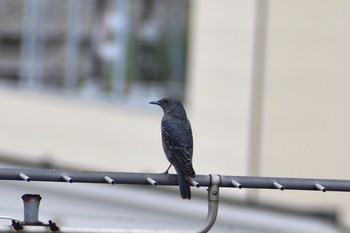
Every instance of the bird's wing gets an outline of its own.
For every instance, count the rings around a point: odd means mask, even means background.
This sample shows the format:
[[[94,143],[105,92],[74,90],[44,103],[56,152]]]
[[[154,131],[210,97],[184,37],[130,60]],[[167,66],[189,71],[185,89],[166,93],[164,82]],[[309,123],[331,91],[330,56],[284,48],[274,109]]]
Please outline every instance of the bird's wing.
[[[191,175],[193,170],[192,165],[193,144],[192,135],[191,129],[189,125],[182,125],[180,126],[172,124],[168,122],[163,122],[162,127],[162,131],[163,139],[167,145],[174,160],[176,166],[177,166],[186,174]]]

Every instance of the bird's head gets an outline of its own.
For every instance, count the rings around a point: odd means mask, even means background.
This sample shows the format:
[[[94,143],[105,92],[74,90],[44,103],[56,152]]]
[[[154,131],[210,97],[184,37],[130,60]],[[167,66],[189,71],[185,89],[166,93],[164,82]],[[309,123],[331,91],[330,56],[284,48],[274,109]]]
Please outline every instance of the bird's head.
[[[157,101],[153,101],[148,103],[158,105],[162,108],[164,113],[168,113],[172,112],[176,113],[181,112],[185,112],[182,102],[178,99],[170,97],[166,97]]]

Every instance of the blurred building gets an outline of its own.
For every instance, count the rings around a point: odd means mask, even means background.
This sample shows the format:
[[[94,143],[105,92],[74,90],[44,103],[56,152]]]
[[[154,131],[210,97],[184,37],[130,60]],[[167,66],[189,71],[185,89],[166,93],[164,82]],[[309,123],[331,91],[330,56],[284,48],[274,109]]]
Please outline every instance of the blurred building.
[[[105,170],[143,172],[161,172],[168,166],[160,145],[160,126],[161,110],[148,105],[149,101],[165,95],[177,95],[184,99],[194,132],[194,163],[197,174],[216,174],[335,178],[347,179],[350,175],[347,166],[350,149],[348,141],[350,131],[348,103],[350,99],[349,39],[350,35],[348,7],[349,1],[293,1],[289,0],[239,1],[113,1],[62,1],[53,7],[51,1],[1,1],[0,14],[0,72],[1,76],[0,105],[0,147],[4,161],[14,160],[49,163],[59,167],[72,167],[85,170]],[[304,226],[305,232],[337,232],[337,226],[350,226],[349,193],[333,193],[235,189],[221,191],[225,202],[219,207],[222,212],[218,219],[218,232],[230,231],[234,225],[237,232],[301,232],[300,226]],[[12,192],[43,191],[45,186],[35,187],[30,183]],[[160,200],[177,203],[177,196],[151,191],[151,195],[161,195]],[[272,227],[277,216],[281,217],[286,228]],[[187,203],[179,202],[186,209],[196,208],[195,200]],[[51,20],[57,24],[57,28],[42,25]],[[312,213],[330,217],[325,220],[317,218]],[[194,191],[199,200],[204,189]],[[196,219],[186,225],[193,226],[200,222]],[[98,197],[114,194],[110,190]],[[206,204],[204,200],[202,213],[204,217]],[[237,201],[242,204],[240,209],[234,205]],[[144,203],[141,195],[134,198]],[[145,214],[152,207],[145,205]],[[67,199],[72,190],[67,188]],[[13,214],[18,214],[19,208],[15,208]],[[98,211],[105,207],[95,206]],[[301,225],[305,220],[309,226]]]
[[[161,96],[166,93],[183,97],[187,45],[186,41],[188,26],[188,2],[184,0],[178,1],[125,1],[103,0],[99,1],[91,0],[71,0],[48,2],[44,0],[23,1],[17,0],[13,1],[5,0],[1,3],[0,48],[3,55],[0,60],[0,71],[1,79],[9,84],[42,91],[63,92],[94,99],[102,99],[112,101],[137,101],[150,95]]]

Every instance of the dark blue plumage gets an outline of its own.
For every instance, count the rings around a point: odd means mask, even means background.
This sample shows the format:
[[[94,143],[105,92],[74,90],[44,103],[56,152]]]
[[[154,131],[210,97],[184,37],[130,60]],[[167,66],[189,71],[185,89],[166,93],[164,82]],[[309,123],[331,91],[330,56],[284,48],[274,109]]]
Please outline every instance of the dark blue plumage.
[[[161,128],[163,149],[169,162],[173,165],[177,173],[180,190],[181,195],[183,199],[191,199],[191,196],[189,179],[195,177],[195,172],[192,165],[193,149],[193,142],[191,126],[186,114],[186,112],[180,100],[173,98],[164,98],[158,101],[154,101],[149,103],[159,105],[163,110],[164,114],[161,123]]]

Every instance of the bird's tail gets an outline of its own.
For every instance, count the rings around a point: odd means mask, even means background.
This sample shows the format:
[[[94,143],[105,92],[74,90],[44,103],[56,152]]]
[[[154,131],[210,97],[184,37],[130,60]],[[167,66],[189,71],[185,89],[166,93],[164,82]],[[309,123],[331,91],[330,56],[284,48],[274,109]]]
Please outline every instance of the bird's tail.
[[[186,178],[182,173],[178,173],[178,180],[180,191],[181,197],[184,199],[191,199],[191,195],[190,184],[189,180],[187,179]]]

